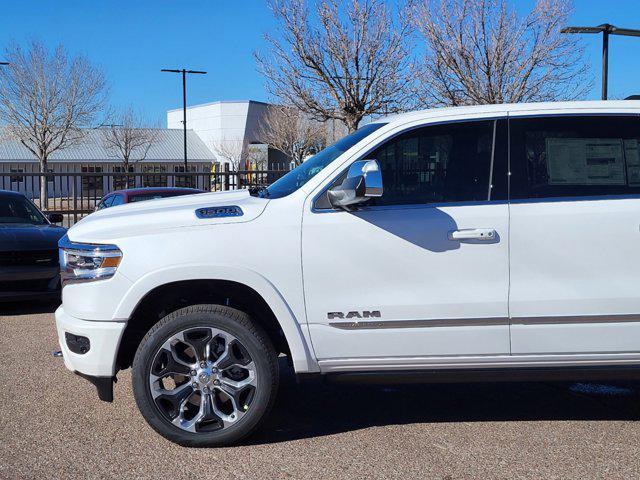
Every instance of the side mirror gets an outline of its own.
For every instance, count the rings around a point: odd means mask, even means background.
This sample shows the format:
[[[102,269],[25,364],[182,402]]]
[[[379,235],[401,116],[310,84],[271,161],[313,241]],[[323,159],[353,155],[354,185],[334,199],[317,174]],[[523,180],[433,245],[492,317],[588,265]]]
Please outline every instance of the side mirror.
[[[331,205],[335,207],[346,207],[368,201],[370,198],[381,197],[383,193],[383,187],[382,176],[380,166],[377,160],[361,160],[353,163],[350,167],[345,178],[341,184],[333,187],[327,193]]]
[[[50,213],[46,215],[48,219],[51,223],[62,223],[64,219],[63,214],[59,213]]]

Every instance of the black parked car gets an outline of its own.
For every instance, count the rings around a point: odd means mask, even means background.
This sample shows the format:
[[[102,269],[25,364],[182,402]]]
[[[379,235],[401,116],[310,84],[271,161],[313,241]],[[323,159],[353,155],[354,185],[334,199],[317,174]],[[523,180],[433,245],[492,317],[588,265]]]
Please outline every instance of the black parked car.
[[[0,190],[0,301],[15,301],[30,298],[56,298],[60,291],[58,248],[58,241],[65,233],[67,229],[51,224],[63,222],[62,214],[50,214],[46,216],[30,201],[22,193]]]

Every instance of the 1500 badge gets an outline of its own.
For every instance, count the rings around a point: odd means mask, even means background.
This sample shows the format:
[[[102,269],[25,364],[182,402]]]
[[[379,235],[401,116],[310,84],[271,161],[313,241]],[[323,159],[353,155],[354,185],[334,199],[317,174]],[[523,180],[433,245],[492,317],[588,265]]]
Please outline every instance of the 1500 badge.
[[[327,312],[327,319],[340,319],[363,318],[381,318],[381,312],[377,310],[372,311],[350,311],[346,313],[342,312]]]

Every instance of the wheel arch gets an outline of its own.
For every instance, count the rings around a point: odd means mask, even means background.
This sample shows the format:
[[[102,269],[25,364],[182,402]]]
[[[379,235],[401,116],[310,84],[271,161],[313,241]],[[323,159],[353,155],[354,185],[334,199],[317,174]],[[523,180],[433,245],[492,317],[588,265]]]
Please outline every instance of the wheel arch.
[[[264,277],[256,272],[236,267],[204,265],[184,265],[174,268],[169,268],[149,273],[133,284],[121,301],[114,315],[114,319],[128,320],[127,327],[119,348],[118,364],[126,367],[133,347],[137,348],[143,330],[147,330],[160,319],[148,318],[141,320],[149,312],[150,305],[167,303],[170,311],[154,310],[152,314],[165,315],[188,304],[209,302],[234,306],[255,317],[268,332],[277,348],[288,353],[296,372],[317,372],[318,367],[306,334],[308,332],[298,320],[290,307],[276,287]],[[278,339],[277,328],[285,339],[285,345],[277,345]]]

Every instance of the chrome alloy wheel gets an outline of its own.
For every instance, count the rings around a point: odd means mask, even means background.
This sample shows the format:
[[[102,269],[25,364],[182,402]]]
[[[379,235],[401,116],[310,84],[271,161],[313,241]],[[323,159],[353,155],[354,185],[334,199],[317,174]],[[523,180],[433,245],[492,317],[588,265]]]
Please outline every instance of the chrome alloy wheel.
[[[246,349],[236,337],[224,331],[209,327],[195,327],[178,332],[167,339],[154,355],[149,375],[149,386],[155,405],[164,417],[174,425],[186,431],[196,433],[226,429],[240,420],[250,408],[257,386],[257,370]]]

